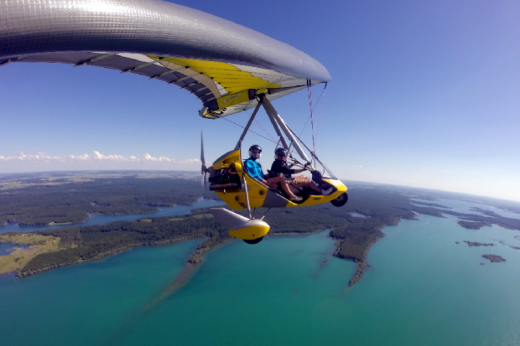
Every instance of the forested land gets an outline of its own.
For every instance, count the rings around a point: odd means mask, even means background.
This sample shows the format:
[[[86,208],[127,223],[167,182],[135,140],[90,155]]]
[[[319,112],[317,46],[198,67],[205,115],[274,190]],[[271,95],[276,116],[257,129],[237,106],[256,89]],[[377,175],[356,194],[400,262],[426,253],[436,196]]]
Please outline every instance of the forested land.
[[[473,228],[494,224],[509,228],[520,229],[520,220],[507,218],[485,210],[475,210],[485,215],[455,213],[433,203],[410,202],[417,194],[358,184],[348,184],[349,202],[343,207],[337,208],[328,203],[318,206],[271,209],[264,220],[272,226],[269,235],[286,235],[310,233],[329,229],[329,236],[336,241],[334,256],[358,263],[357,271],[350,284],[356,283],[367,266],[366,256],[371,245],[384,235],[381,231],[383,227],[398,224],[401,219],[415,219],[416,212],[441,217],[445,214],[457,216],[462,227]],[[59,185],[29,187],[5,190],[0,195],[0,218],[28,224],[55,222],[73,222],[73,217],[81,218],[89,213],[118,214],[127,213],[141,213],[153,211],[155,206],[167,206],[192,203],[201,195],[200,181],[165,178],[142,179],[135,177],[101,178],[90,181],[68,183]],[[195,264],[200,263],[206,252],[228,241],[234,241],[206,209],[199,209],[186,216],[158,217],[144,218],[134,222],[121,221],[102,225],[82,227],[74,226],[35,232],[50,239],[60,239],[57,249],[36,255],[18,272],[18,276],[25,276],[62,266],[97,259],[138,246],[148,246],[168,244],[193,239],[204,239],[187,261]],[[267,211],[259,207],[257,218]],[[366,218],[352,216],[360,214]]]
[[[36,232],[40,234],[60,238],[60,250],[41,254],[32,259],[17,275],[21,277],[58,267],[84,261],[93,260],[137,246],[160,245],[199,238],[206,238],[187,261],[197,264],[202,261],[204,253],[228,241],[233,240],[212,216],[207,209],[200,209],[187,216],[158,217],[146,218],[133,222],[113,222],[105,225],[81,227],[75,226]],[[412,219],[414,215],[409,199],[401,194],[372,189],[354,188],[350,191],[350,199],[346,206],[337,208],[328,203],[314,207],[273,209],[269,211],[265,219],[271,226],[270,235],[299,234],[310,233],[330,229],[330,237],[336,241],[336,250],[334,255],[358,263],[358,271],[351,283],[357,281],[366,265],[366,255],[371,245],[384,234],[380,230],[387,225],[396,225],[401,218]],[[353,212],[366,216],[366,218],[352,217]],[[267,210],[259,209],[256,215],[261,215]],[[262,245],[247,245],[243,246],[260,246]]]
[[[57,237],[61,238],[58,251],[41,254],[32,259],[17,275],[21,277],[34,274],[46,270],[80,262],[97,259],[135,247],[144,246],[163,245],[198,238],[208,238],[204,241],[210,244],[216,242],[218,243],[230,238],[227,233],[214,218],[197,218],[193,216],[185,216],[181,217],[175,217],[175,221],[166,220],[154,222],[130,222],[126,221],[114,222],[104,225],[81,227],[68,227],[35,232],[41,235]]]
[[[193,204],[201,194],[200,182],[192,180],[164,178],[145,179],[134,177],[122,177],[120,178],[103,178],[80,182],[70,182],[62,184],[27,186],[29,187],[1,190],[0,195],[0,225],[10,222],[19,222],[21,226],[32,226],[47,225],[53,223],[77,223],[86,221],[89,217],[89,213],[112,215],[148,213],[156,211],[159,206],[173,206],[179,204]]]

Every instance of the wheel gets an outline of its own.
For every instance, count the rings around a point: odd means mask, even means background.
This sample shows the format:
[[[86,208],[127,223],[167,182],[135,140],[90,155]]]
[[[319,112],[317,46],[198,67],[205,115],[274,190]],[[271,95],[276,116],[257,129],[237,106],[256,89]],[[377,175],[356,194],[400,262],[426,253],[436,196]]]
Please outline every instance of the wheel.
[[[257,244],[262,241],[264,237],[260,237],[261,238],[251,239],[253,240],[248,240],[242,239],[248,244]]]
[[[348,199],[348,195],[346,192],[342,194],[337,198],[331,201],[331,202],[334,206],[339,207],[343,206],[347,203]]]

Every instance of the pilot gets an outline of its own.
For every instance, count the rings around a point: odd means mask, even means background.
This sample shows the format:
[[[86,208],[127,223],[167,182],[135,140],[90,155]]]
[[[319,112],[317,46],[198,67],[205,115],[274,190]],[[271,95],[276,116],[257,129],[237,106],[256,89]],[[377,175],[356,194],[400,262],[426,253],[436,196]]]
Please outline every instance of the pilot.
[[[280,183],[281,187],[289,197],[290,200],[294,202],[298,202],[302,200],[302,197],[294,195],[286,181],[286,179],[282,176],[273,177],[269,178],[264,175],[260,162],[258,162],[259,157],[260,158],[262,150],[259,145],[252,145],[249,149],[249,153],[250,157],[244,161],[244,163],[247,173],[252,177],[260,181],[264,184],[273,187],[277,187],[277,184]]]
[[[300,188],[306,186],[321,195],[322,194],[324,195],[331,192],[329,191],[323,191],[317,186],[308,178],[303,175],[293,177],[290,175],[302,172],[306,170],[310,170],[310,166],[306,166],[302,169],[291,169],[298,161],[294,159],[294,163],[289,166],[286,160],[287,155],[287,151],[283,148],[277,148],[275,151],[275,160],[272,165],[271,169],[271,173],[279,177],[284,177],[287,183],[296,188]]]

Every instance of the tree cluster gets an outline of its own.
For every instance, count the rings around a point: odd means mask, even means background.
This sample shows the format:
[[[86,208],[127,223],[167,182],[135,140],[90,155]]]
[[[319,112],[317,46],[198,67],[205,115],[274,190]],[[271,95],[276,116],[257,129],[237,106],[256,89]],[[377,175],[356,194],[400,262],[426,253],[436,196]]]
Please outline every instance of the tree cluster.
[[[176,221],[169,221],[168,219],[152,220],[152,222],[130,222],[126,221],[114,222],[104,225],[81,227],[69,227],[40,231],[36,232],[43,235],[50,235],[61,238],[61,250],[54,252],[41,254],[32,259],[18,275],[23,277],[29,273],[36,272],[43,268],[52,268],[74,263],[96,259],[114,253],[137,246],[152,245],[161,245],[184,240],[199,238],[207,238],[211,239],[208,246],[213,242],[222,242],[230,237],[214,218],[196,218],[192,216],[185,216]]]
[[[39,185],[7,190],[0,195],[0,226],[6,222],[19,222],[21,226],[32,226],[47,225],[51,223],[77,223],[86,221],[91,213],[111,215],[149,213],[157,211],[157,207],[184,204],[188,205],[194,203],[200,195],[200,184],[195,181],[163,178],[149,179],[141,179],[133,177],[122,177],[124,178],[97,179],[87,182],[76,182],[58,185]],[[29,179],[38,181],[37,177]]]
[[[43,268],[52,268],[73,263],[95,259],[136,246],[166,244],[178,241],[199,238],[207,238],[197,249],[201,254],[231,239],[225,230],[213,217],[199,217],[210,212],[206,209],[200,209],[187,216],[163,217],[153,217],[133,222],[123,221],[101,225],[82,227],[69,227],[39,231],[40,234],[61,237],[61,251],[39,255],[29,262],[18,275],[22,276],[39,271]],[[271,234],[308,233],[331,228],[330,236],[338,241],[336,256],[359,262],[364,262],[368,249],[382,235],[381,230],[385,225],[396,225],[401,218],[413,218],[412,206],[407,198],[397,193],[368,189],[351,189],[349,203],[340,209],[327,204],[314,207],[273,209],[269,211],[265,219],[271,226]],[[353,212],[365,215],[366,218],[352,217]],[[261,215],[267,210],[257,210],[257,216]],[[196,262],[201,260],[195,257],[192,261]]]

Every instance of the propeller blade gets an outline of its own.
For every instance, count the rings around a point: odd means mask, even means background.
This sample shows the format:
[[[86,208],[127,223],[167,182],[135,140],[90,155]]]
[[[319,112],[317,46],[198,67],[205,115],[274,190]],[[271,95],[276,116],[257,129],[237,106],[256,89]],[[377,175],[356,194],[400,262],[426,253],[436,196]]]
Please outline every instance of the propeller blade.
[[[208,184],[208,180],[206,179],[207,175],[207,172],[204,172],[202,176],[201,183],[202,190],[202,194],[203,198],[207,199],[208,197],[208,191],[209,193]]]
[[[203,134],[201,130],[201,158],[202,168],[202,172],[205,176],[206,168],[204,154]]]
[[[201,163],[202,165],[201,170],[202,176],[201,181],[201,185],[203,189],[203,197],[207,199],[209,189],[208,188],[208,184],[207,176],[208,170],[205,163],[204,150],[203,138],[203,134],[201,130]]]

